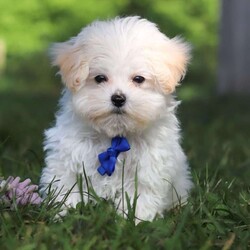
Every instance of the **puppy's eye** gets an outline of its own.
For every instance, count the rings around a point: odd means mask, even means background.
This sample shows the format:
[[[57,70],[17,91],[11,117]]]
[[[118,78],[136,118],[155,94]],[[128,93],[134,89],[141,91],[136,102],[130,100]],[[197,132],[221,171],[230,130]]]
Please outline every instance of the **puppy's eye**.
[[[94,78],[96,82],[96,83],[100,83],[108,81],[108,78],[104,75],[98,75]]]
[[[136,76],[133,78],[133,82],[135,82],[139,84],[143,83],[145,80],[146,79],[142,76]]]

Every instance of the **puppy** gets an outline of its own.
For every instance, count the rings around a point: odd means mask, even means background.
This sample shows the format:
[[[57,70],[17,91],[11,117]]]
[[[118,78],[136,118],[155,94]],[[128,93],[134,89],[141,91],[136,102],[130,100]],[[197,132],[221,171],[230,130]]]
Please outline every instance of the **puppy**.
[[[59,67],[59,72],[65,85],[60,102],[60,109],[56,116],[55,126],[46,131],[44,147],[46,154],[45,162],[47,166],[43,169],[40,184],[42,192],[45,196],[49,189],[53,189],[57,196],[58,201],[63,200],[66,193],[71,191],[65,202],[64,211],[69,207],[75,207],[81,200],[79,188],[76,184],[78,175],[85,170],[87,178],[98,196],[113,200],[120,213],[127,213],[127,203],[121,200],[126,192],[132,201],[137,198],[135,215],[138,219],[152,221],[157,215],[162,216],[164,211],[178,204],[183,204],[186,200],[192,183],[186,157],[179,143],[180,138],[178,121],[175,115],[175,109],[178,104],[172,94],[179,82],[184,76],[189,59],[189,45],[178,38],[170,39],[160,32],[155,24],[138,17],[118,18],[107,21],[96,21],[86,27],[75,37],[66,42],[54,44],[51,49],[52,61],[53,65]],[[87,192],[87,184],[83,177],[83,192]]]

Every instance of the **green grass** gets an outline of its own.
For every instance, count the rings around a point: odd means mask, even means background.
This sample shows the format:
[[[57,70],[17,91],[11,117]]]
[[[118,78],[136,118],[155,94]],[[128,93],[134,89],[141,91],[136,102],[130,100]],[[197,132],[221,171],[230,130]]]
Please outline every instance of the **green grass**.
[[[143,222],[135,226],[133,218],[127,220],[117,215],[111,201],[106,201],[97,198],[96,204],[81,204],[75,209],[70,210],[70,215],[55,223],[52,219],[58,208],[57,204],[46,201],[39,207],[30,206],[22,207],[12,210],[0,206],[0,249],[118,249],[250,249],[250,241],[250,124],[249,97],[229,97],[223,98],[208,97],[184,100],[178,110],[178,115],[181,121],[183,130],[183,146],[188,156],[192,171],[195,185],[188,203],[186,206],[168,211],[163,219],[159,219],[151,223]],[[42,139],[43,130],[52,124],[58,96],[45,94],[26,94],[0,93],[0,176],[18,175],[24,178],[30,177],[34,183],[38,182],[41,169],[43,165]]]

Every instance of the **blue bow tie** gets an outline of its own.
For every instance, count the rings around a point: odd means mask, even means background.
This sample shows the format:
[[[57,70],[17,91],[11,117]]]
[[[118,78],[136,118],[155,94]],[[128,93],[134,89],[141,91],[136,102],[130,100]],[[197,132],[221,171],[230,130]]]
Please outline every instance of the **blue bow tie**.
[[[99,168],[97,169],[100,174],[103,175],[108,174],[106,175],[111,176],[115,169],[115,167],[118,155],[122,152],[124,152],[130,150],[130,146],[126,138],[124,137],[117,137],[119,136],[112,138],[111,145],[111,147],[107,149],[107,151],[102,153],[98,155],[99,160],[101,164]]]

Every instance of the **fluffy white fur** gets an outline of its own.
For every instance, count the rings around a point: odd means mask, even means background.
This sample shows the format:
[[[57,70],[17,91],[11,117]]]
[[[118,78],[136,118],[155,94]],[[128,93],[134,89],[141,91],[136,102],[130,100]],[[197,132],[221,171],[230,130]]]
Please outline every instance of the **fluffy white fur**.
[[[48,185],[53,181],[52,188],[59,192],[58,200],[63,199],[65,193],[74,186],[65,203],[65,207],[75,207],[81,200],[76,180],[76,176],[83,173],[83,162],[88,177],[96,193],[101,197],[112,199],[122,212],[122,167],[125,159],[124,176],[124,190],[132,200],[135,192],[135,173],[137,168],[139,198],[137,199],[136,216],[143,220],[153,220],[156,215],[162,216],[165,209],[169,209],[180,202],[185,202],[192,184],[186,158],[179,143],[179,128],[177,119],[175,115],[175,109],[178,103],[171,94],[184,75],[189,58],[189,46],[179,38],[170,39],[160,32],[155,24],[138,17],[127,17],[104,21],[97,21],[84,28],[78,35],[66,42],[54,44],[51,50],[53,65],[59,66],[62,79],[66,86],[60,101],[60,109],[56,116],[56,125],[45,132],[46,138],[44,148],[46,152],[46,166],[43,170],[41,178],[41,190],[45,195],[48,191]],[[118,135],[126,136],[131,146],[131,150],[120,154],[117,162],[115,171],[112,176],[101,176],[97,171],[99,164],[98,155],[106,150],[111,145],[111,138]],[[116,93],[123,93],[126,97],[126,104],[118,109],[111,103],[111,96]],[[97,84],[94,79],[98,74],[107,76],[107,81]],[[133,81],[135,76],[141,76],[145,77],[145,82],[139,84]],[[83,187],[86,192],[86,184],[84,180]]]

